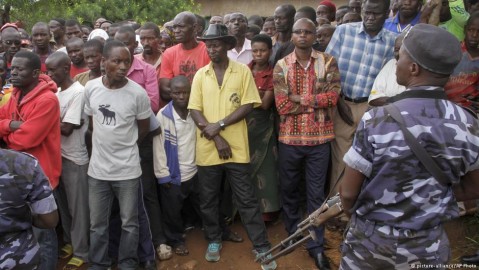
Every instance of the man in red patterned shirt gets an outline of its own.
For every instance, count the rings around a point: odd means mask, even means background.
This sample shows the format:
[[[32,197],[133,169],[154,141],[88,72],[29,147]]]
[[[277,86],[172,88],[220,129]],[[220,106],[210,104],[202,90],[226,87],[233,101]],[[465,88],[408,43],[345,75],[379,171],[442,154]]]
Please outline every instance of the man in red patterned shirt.
[[[311,49],[315,39],[315,25],[310,19],[300,19],[294,24],[293,29],[292,41],[295,46],[295,50],[276,64],[273,75],[275,100],[280,119],[278,156],[281,194],[283,201],[284,221],[287,231],[290,235],[294,233],[303,216],[300,212],[300,204],[301,200],[299,190],[300,182],[303,174],[306,182],[307,202],[307,210],[308,214],[319,208],[325,199],[324,189],[330,156],[330,141],[334,139],[332,113],[339,97],[340,85],[340,77],[336,60],[330,55]],[[330,269],[329,262],[323,252],[324,227],[315,228],[317,241],[310,240],[307,244],[308,253],[315,259],[316,266],[320,269]]]

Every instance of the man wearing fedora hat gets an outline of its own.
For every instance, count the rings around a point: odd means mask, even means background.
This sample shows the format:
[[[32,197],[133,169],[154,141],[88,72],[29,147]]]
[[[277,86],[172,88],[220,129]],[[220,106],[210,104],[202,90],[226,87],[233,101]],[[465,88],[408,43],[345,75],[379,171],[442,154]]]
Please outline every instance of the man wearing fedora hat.
[[[205,235],[209,243],[205,257],[207,261],[214,262],[219,261],[220,257],[222,231],[219,222],[219,195],[223,172],[228,173],[235,203],[249,237],[258,256],[263,255],[270,247],[264,223],[262,219],[258,201],[249,174],[249,164],[250,160],[247,129],[245,117],[253,108],[261,105],[261,100],[256,88],[251,72],[248,67],[231,60],[227,57],[227,51],[235,47],[236,39],[228,34],[228,30],[225,25],[217,24],[209,27],[201,39],[205,42],[208,54],[211,60],[210,64],[198,70],[193,80],[191,94],[188,108],[198,128],[196,148],[196,157],[199,178],[200,208],[202,214]],[[262,269],[275,269],[277,264],[273,261],[268,264],[261,264]]]
[[[443,88],[461,58],[461,48],[457,39],[444,29],[429,24],[416,24],[405,36],[399,54],[396,73],[398,84],[406,86],[406,91],[390,99],[390,105],[375,108],[365,113],[360,122],[352,146],[344,157],[346,169],[340,188],[341,201],[345,212],[352,218],[342,249],[341,269],[404,269],[417,268],[421,265],[434,265],[436,269],[444,269],[450,258],[449,243],[442,224],[460,215],[456,201],[479,199],[479,123],[475,115],[448,100]],[[422,157],[416,153],[419,148],[424,148]],[[423,157],[429,157],[430,161],[423,161]],[[420,146],[411,146],[417,141]]]

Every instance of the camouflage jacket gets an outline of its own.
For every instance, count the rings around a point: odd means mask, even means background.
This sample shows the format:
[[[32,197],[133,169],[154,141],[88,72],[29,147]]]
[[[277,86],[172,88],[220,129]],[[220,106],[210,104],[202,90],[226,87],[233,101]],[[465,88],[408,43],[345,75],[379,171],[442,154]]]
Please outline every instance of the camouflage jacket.
[[[381,106],[365,113],[357,129],[353,144],[343,159],[347,165],[363,173],[366,177],[353,210],[359,217],[398,228],[419,230],[433,227],[447,220],[457,217],[459,213],[451,187],[443,185],[434,179],[410,149],[406,142],[398,124],[386,113]],[[460,177],[468,172],[479,168],[479,122],[474,116],[459,106],[445,99],[437,99],[406,97],[406,92],[417,90],[444,90],[437,87],[417,87],[400,94],[394,103],[401,112],[409,130],[425,148],[448,177],[452,184],[459,183]]]
[[[39,214],[43,214],[50,213],[57,208],[53,197],[51,188],[48,180],[36,159],[30,155],[10,150],[0,149],[0,263],[0,269],[13,269],[17,266],[28,267],[23,269],[35,269],[36,262],[38,259],[38,246],[32,232],[32,213]]]

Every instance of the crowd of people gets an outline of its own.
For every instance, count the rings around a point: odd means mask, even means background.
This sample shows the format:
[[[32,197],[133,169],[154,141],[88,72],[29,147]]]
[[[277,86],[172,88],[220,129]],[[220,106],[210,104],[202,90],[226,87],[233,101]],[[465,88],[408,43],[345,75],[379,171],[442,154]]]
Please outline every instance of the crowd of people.
[[[339,230],[349,223],[341,249],[340,269],[410,269],[417,265],[436,265],[439,270],[451,260],[449,243],[442,224],[460,215],[457,201],[479,199],[479,0],[444,0],[423,2],[419,0],[350,0],[347,6],[337,7],[331,0],[322,0],[317,7],[295,7],[289,3],[276,7],[271,17],[248,16],[238,11],[207,19],[185,10],[160,27],[151,21],[141,25],[133,21],[114,22],[100,17],[93,26],[81,25],[77,20],[57,18],[33,24],[29,36],[19,23],[5,23],[1,28],[0,78],[3,87],[0,104],[1,161],[0,192],[0,269],[57,269],[58,258],[69,260],[64,269],[112,269],[156,269],[157,263],[178,256],[189,256],[186,230],[202,227],[207,243],[204,259],[212,263],[221,260],[222,241],[243,242],[243,238],[228,227],[239,213],[261,270],[277,269],[278,265],[268,252],[272,245],[267,234],[267,223],[281,218],[289,236],[295,233],[304,217],[318,209],[329,196],[339,193],[345,213],[327,224]],[[324,251],[324,225],[314,228],[315,238],[306,242],[306,249],[319,270],[332,269]],[[479,253],[461,258],[464,263],[479,264]],[[300,240],[294,237],[285,246]]]

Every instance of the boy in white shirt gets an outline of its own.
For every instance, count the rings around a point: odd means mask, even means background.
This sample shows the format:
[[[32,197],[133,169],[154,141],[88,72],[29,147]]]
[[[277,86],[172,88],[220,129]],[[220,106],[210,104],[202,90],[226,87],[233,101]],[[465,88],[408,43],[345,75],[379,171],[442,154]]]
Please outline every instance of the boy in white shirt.
[[[184,225],[182,219],[181,212],[184,200],[189,196],[198,213],[199,213],[199,202],[197,190],[195,186],[197,182],[197,168],[195,162],[196,126],[187,109],[191,87],[188,79],[184,76],[180,75],[172,79],[170,83],[172,100],[157,114],[157,118],[163,130],[160,135],[153,138],[154,164],[155,174],[160,185],[160,196],[165,227],[165,232],[168,242],[173,248],[175,253],[182,256],[188,255],[189,251],[185,245],[183,237]]]

